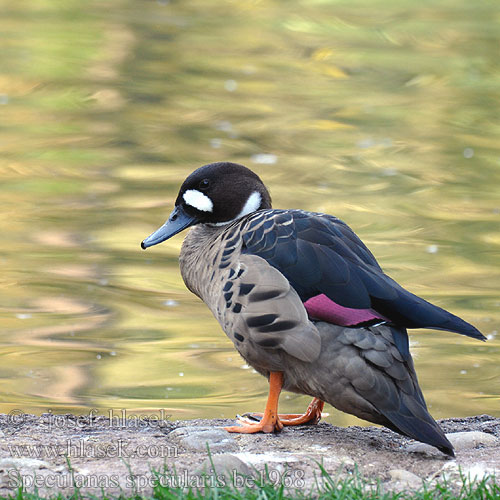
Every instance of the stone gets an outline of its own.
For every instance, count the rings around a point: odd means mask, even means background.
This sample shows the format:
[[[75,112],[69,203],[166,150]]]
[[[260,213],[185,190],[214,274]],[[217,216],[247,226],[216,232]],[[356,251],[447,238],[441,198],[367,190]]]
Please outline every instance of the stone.
[[[23,457],[21,458],[10,458],[6,458],[0,459],[0,470],[16,469],[21,470],[35,470],[46,469],[50,468],[50,464],[46,462],[41,460]]]
[[[480,446],[492,446],[500,442],[493,434],[477,431],[467,431],[465,432],[459,432],[451,433],[446,435],[454,447],[456,451],[476,448]]]
[[[461,471],[464,476],[472,481],[481,481],[489,477],[498,476],[497,471],[493,468],[489,467],[486,463],[479,462],[462,468]]]
[[[423,486],[423,482],[421,478],[413,473],[409,471],[402,469],[395,469],[388,471],[392,482],[396,483],[395,486],[399,489],[403,489],[407,488],[415,490],[420,488]]]
[[[466,431],[462,432],[448,433],[446,436],[452,444],[456,451],[462,451],[468,449],[473,449],[482,446],[493,446],[500,442],[495,436],[484,432],[476,431]],[[417,442],[409,444],[405,447],[406,451],[412,452],[425,453],[434,456],[444,456],[441,452],[434,447],[424,443]]]
[[[445,457],[445,455],[436,448],[430,445],[424,443],[418,442],[408,444],[408,445],[404,447],[405,451],[413,453],[424,453],[433,456],[438,456]]]
[[[223,482],[225,485],[242,486],[246,483],[250,486],[254,472],[248,465],[236,456],[232,454],[227,454],[217,454],[207,458],[202,464],[197,474],[201,475],[205,474],[209,476],[214,475],[219,483]]]
[[[193,426],[191,427],[182,427],[174,430],[168,434],[169,439],[173,439],[185,448],[196,451],[207,451],[207,446],[211,453],[220,453],[240,450],[235,439],[226,430],[210,427]]]
[[[238,453],[237,452],[236,457],[241,459],[245,462],[253,466],[265,464],[285,464],[294,462],[298,462],[300,459],[294,453],[284,452],[265,451],[258,453],[251,453],[245,451]]]

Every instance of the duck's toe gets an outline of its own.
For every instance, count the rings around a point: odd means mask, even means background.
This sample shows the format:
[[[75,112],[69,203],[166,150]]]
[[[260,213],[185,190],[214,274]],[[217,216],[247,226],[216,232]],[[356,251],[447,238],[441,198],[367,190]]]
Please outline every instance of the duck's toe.
[[[310,424],[314,425],[319,423],[322,417],[328,416],[328,413],[323,413],[324,401],[317,398],[314,398],[306,410],[304,414],[297,414],[279,415],[281,422],[285,425],[289,426],[306,424]]]
[[[229,432],[238,433],[243,433],[248,434],[262,432],[267,433],[278,432],[283,429],[283,425],[279,417],[276,413],[266,412],[264,413],[249,413],[242,416],[238,416],[237,421],[238,425],[225,427],[224,429]]]
[[[328,416],[328,413],[323,413],[324,402],[318,398],[314,398],[306,410],[304,414],[278,414],[279,421],[285,426],[289,426],[309,424],[310,425],[318,424],[322,418]],[[248,423],[260,422],[263,417],[264,413],[246,413],[243,415]]]

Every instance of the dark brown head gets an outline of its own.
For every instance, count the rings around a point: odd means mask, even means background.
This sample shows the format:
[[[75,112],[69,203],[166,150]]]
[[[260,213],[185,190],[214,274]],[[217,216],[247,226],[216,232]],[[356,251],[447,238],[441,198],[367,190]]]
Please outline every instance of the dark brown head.
[[[264,184],[256,174],[242,165],[226,162],[219,162],[206,165],[197,169],[185,179],[181,187],[175,203],[175,208],[166,223],[159,229],[143,241],[141,245],[144,249],[159,243],[171,237],[186,228],[196,224],[225,225],[244,216],[261,209],[271,208],[271,198]]]

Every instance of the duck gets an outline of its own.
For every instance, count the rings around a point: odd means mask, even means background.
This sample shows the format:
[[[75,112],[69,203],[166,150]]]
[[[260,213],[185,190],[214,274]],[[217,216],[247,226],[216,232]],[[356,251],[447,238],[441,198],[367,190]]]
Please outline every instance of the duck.
[[[424,328],[449,331],[480,340],[486,340],[480,331],[468,322],[408,291],[384,272],[371,252],[347,224],[333,215],[296,209],[273,209],[268,189],[257,174],[243,165],[230,162],[215,162],[196,169],[183,181],[168,221],[140,243],[143,249],[156,245],[189,228],[179,255],[180,270],[185,286],[206,304],[243,359],[269,381],[269,393],[264,413],[245,413],[234,425],[224,428],[231,433],[279,432],[285,426],[319,423],[325,402],[342,411],[432,446],[451,457],[455,456],[453,446],[429,412],[419,385],[410,350],[407,329]],[[303,414],[278,414],[278,401],[282,390],[310,396],[314,399]]]

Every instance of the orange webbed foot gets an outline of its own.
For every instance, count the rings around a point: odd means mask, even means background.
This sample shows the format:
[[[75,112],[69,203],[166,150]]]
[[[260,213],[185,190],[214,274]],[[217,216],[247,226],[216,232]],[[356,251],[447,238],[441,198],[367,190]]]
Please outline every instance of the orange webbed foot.
[[[241,425],[225,427],[224,429],[229,432],[238,433],[243,433],[247,434],[261,432],[267,433],[278,432],[283,429],[283,425],[278,417],[277,413],[265,412],[259,422],[253,422],[248,418],[238,416],[237,422]]]
[[[267,433],[278,432],[282,430],[283,426],[278,417],[278,403],[279,397],[283,383],[283,372],[270,372],[269,379],[269,386],[270,384],[268,399],[265,410],[260,421],[256,422],[252,422],[250,419],[239,417],[238,421],[241,425],[226,427],[225,428],[228,432],[241,433],[253,433],[262,432]]]
[[[301,415],[300,414],[278,415],[284,425],[292,426],[295,425],[309,424],[313,425],[318,424],[323,416],[328,416],[328,414],[323,412],[324,405],[324,401],[317,398],[314,398],[307,408],[305,413]]]
[[[328,416],[328,413],[322,413],[324,402],[318,398],[314,398],[304,414],[278,414],[277,417],[283,426],[290,426],[306,424],[313,425],[319,423],[319,422],[323,416]],[[259,421],[263,418],[264,413],[247,413],[242,416]]]

